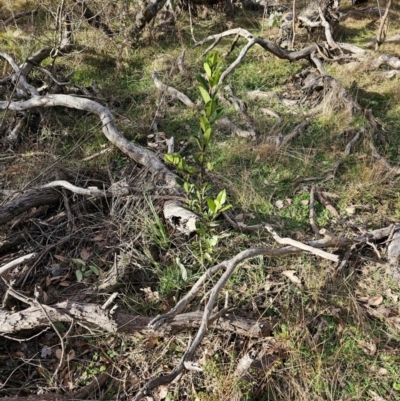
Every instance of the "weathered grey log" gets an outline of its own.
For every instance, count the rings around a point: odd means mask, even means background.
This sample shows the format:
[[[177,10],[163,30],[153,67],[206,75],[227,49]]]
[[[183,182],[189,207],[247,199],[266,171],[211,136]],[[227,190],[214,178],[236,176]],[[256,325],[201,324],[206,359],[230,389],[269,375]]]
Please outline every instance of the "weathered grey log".
[[[47,205],[57,204],[62,197],[61,193],[54,190],[33,190],[35,191],[30,191],[13,200],[8,202],[0,207],[0,225],[5,224],[24,212],[36,207]]]
[[[104,331],[131,334],[139,334],[147,336],[162,336],[174,334],[182,331],[199,328],[203,315],[202,310],[178,315],[172,320],[158,329],[153,329],[149,324],[152,318],[144,316],[134,316],[118,312],[113,315],[107,310],[103,310],[100,305],[79,303],[71,301],[65,301],[51,306],[43,305],[48,317],[40,307],[33,306],[18,312],[12,312],[0,308],[0,334],[10,335],[29,330],[39,330],[50,326],[49,317],[52,321],[67,322],[75,321],[87,324],[92,324],[99,327]],[[228,314],[211,323],[210,328],[227,331],[250,337],[262,337],[270,335],[272,327],[268,321],[257,321]]]

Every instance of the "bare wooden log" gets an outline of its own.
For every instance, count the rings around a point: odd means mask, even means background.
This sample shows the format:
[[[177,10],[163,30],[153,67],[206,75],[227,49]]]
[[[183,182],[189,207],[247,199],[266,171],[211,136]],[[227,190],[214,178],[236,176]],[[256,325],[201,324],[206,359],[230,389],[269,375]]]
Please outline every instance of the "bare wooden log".
[[[400,59],[396,57],[385,54],[381,56],[372,63],[372,67],[374,68],[378,68],[383,65],[387,65],[394,69],[400,69]]]
[[[200,311],[178,315],[167,324],[155,330],[149,326],[152,317],[142,316],[135,316],[118,312],[113,314],[96,304],[84,304],[71,301],[65,301],[51,306],[41,305],[46,310],[46,315],[39,306],[33,306],[18,312],[13,312],[0,309],[0,334],[14,334],[26,330],[38,330],[49,326],[49,317],[52,321],[69,322],[74,321],[84,324],[92,324],[108,332],[114,332],[130,334],[138,334],[155,337],[175,334],[182,331],[199,328],[204,313]],[[270,335],[273,326],[266,320],[256,321],[228,313],[211,323],[210,327],[220,330],[234,332],[241,335],[260,338]]]
[[[165,0],[145,0],[140,2],[140,7],[136,15],[131,29],[132,33],[132,36],[137,37],[143,30],[155,17],[165,2]]]
[[[0,206],[0,225],[5,224],[24,212],[36,207],[55,204],[59,202],[62,196],[61,193],[54,190],[34,190],[23,194],[23,195]]]
[[[331,215],[335,217],[339,217],[339,214],[332,204],[331,205],[330,201],[325,198],[322,193],[319,189],[316,189],[316,193],[319,203],[325,207],[330,213]]]
[[[388,38],[385,39],[385,40],[381,45],[385,44],[390,43],[400,42],[400,33],[398,33]],[[367,48],[369,48],[374,47],[377,42],[377,37],[373,37],[365,46]]]
[[[194,213],[186,208],[183,207],[181,202],[173,201],[167,201],[164,205],[164,216],[167,221],[174,227],[181,232],[185,234],[189,234],[196,231],[196,221],[198,220],[198,216]]]

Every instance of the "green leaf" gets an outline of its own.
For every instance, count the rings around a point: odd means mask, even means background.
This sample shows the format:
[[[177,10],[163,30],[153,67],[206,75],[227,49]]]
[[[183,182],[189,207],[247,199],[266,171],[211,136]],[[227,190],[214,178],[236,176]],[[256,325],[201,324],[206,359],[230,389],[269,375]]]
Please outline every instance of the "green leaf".
[[[189,183],[188,182],[184,182],[183,187],[183,188],[186,193],[190,193],[192,190],[193,186]]]
[[[207,62],[205,62],[204,65],[204,69],[206,73],[209,78],[212,76],[212,71],[209,63]]]
[[[213,134],[213,130],[210,128],[208,128],[205,133],[204,132],[203,139],[204,145],[208,145],[211,139]]]
[[[207,239],[207,242],[209,246],[214,247],[217,245],[219,237],[216,235],[213,236]]]
[[[194,136],[194,139],[200,151],[201,150],[203,149],[203,146],[200,140],[197,136]]]
[[[205,105],[206,115],[209,117],[213,115],[216,110],[217,106],[217,104],[216,100],[212,99]]]
[[[92,265],[91,264],[90,268],[93,273],[97,275],[99,275],[99,269],[96,267],[98,266]]]
[[[198,74],[196,74],[196,79],[199,84],[208,92],[210,89],[209,85],[207,81],[202,75]]]
[[[200,122],[200,125],[203,132],[204,132],[210,127],[210,123],[206,116],[202,115],[201,114],[199,118]]]
[[[63,332],[67,330],[63,323],[61,322],[53,322],[54,325],[59,332]]]
[[[210,171],[212,171],[214,166],[213,165],[211,162],[207,162],[207,169]]]
[[[81,282],[83,278],[83,274],[81,270],[76,270],[75,274],[76,272],[77,281],[80,282]]]
[[[89,270],[83,273],[83,275],[84,277],[88,277],[92,275],[93,274],[92,270]]]
[[[174,158],[172,154],[165,154],[164,156],[164,160],[166,163],[173,164]]]
[[[225,206],[220,209],[219,212],[221,213],[225,211],[230,209],[231,207],[232,209],[232,205],[230,204],[229,204]]]
[[[226,201],[226,196],[227,198],[226,191],[224,188],[219,194],[218,193],[217,199],[222,206]]]
[[[182,276],[183,281],[187,281],[188,277],[188,275],[187,271],[185,267],[180,261],[179,257],[177,257],[175,261],[178,267],[180,268]]]
[[[176,181],[179,186],[183,187],[183,186],[185,182],[185,181],[178,177],[176,177]]]
[[[216,210],[216,206],[214,200],[210,198],[207,199],[207,204],[210,210],[211,210],[214,214]]]
[[[70,259],[75,263],[81,265],[85,267],[86,266],[86,262],[80,259]]]
[[[207,90],[206,91],[203,87],[199,86],[199,88],[200,92],[205,104],[206,104],[211,101],[211,98]]]

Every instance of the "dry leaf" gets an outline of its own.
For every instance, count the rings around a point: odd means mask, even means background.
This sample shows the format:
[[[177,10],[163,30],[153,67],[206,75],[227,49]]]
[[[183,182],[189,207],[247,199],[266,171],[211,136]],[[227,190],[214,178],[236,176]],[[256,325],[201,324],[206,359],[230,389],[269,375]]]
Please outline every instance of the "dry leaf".
[[[62,262],[67,260],[67,258],[61,255],[54,255],[54,259],[55,258],[58,260],[62,261]]]
[[[282,274],[283,275],[288,278],[292,283],[297,285],[301,285],[301,281],[296,275],[295,277],[296,271],[292,270],[285,270],[287,271],[283,271]]]
[[[275,202],[275,206],[279,209],[282,209],[284,206],[284,204],[282,200],[278,200]]]
[[[70,361],[75,358],[76,354],[74,350],[72,348],[68,353],[67,357],[67,361]]]
[[[371,390],[369,390],[369,394],[372,398],[373,401],[386,401],[386,399],[380,396],[375,392]]]
[[[95,241],[100,241],[104,239],[104,234],[102,233],[97,234],[92,240]]]
[[[237,214],[235,217],[235,220],[238,222],[242,222],[244,218],[244,217],[243,213],[239,213],[241,214]]]
[[[50,276],[47,276],[46,279],[45,286],[48,287],[51,285],[52,281]]]
[[[158,338],[156,337],[149,337],[144,345],[144,349],[147,350],[154,348],[158,343]]]
[[[143,291],[145,295],[145,299],[148,301],[158,301],[160,300],[159,293],[155,291],[155,292],[152,291],[150,287],[145,287],[147,288],[142,288],[141,291]]]
[[[55,350],[55,355],[57,359],[61,359],[62,355],[62,350],[59,348]]]
[[[382,376],[387,374],[388,370],[387,372],[387,369],[381,367],[381,368],[378,369],[376,373],[377,373],[377,374]]]
[[[368,304],[371,306],[376,306],[380,305],[383,301],[383,299],[382,295],[378,295],[373,297],[368,300]]]
[[[60,284],[61,286],[66,287],[67,287],[71,285],[71,282],[69,281],[61,281]]]
[[[376,353],[377,349],[376,344],[372,342],[368,342],[363,340],[358,340],[358,343],[362,349],[364,353],[365,353],[368,355],[373,355]]]
[[[163,386],[163,385],[158,388],[158,398],[161,400],[165,399],[167,397],[168,393],[168,386]]]
[[[44,345],[40,354],[40,355],[42,358],[46,358],[51,355],[51,348],[46,345]]]
[[[83,248],[80,253],[80,255],[83,261],[87,261],[90,257],[91,256],[91,252],[89,252],[89,250],[85,248]]]
[[[399,296],[395,294],[392,293],[391,289],[388,289],[384,292],[386,296],[396,303],[398,302],[399,298]]]

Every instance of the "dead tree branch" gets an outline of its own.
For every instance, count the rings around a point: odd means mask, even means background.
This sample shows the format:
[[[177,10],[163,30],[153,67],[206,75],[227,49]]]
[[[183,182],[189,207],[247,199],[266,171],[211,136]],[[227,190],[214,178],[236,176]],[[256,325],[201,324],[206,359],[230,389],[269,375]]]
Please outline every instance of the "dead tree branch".
[[[191,108],[195,108],[195,104],[184,94],[176,89],[165,84],[160,81],[156,72],[152,73],[152,78],[157,89],[161,91],[163,93],[169,96],[173,99],[175,99],[175,98],[179,100],[188,107]]]
[[[167,324],[157,329],[153,329],[148,325],[153,318],[145,316],[135,316],[118,312],[113,314],[96,304],[86,304],[69,301],[65,301],[51,306],[41,305],[45,310],[34,304],[28,308],[18,312],[13,312],[2,309],[0,313],[0,334],[15,334],[25,330],[39,330],[49,326],[49,317],[51,321],[68,322],[72,320],[78,323],[93,325],[111,333],[140,334],[146,336],[158,337],[175,334],[184,331],[198,328],[201,322],[203,314],[201,311],[182,314],[176,316]],[[272,328],[271,324],[264,320],[256,321],[226,313],[214,321],[210,327],[220,330],[234,332],[241,335],[258,338],[270,335]]]
[[[381,19],[379,28],[378,33],[376,38],[375,49],[377,51],[382,43],[384,42],[386,34],[385,29],[385,25],[387,30],[387,24],[386,24],[390,9],[392,0],[387,0],[387,4],[386,7],[385,12]]]

